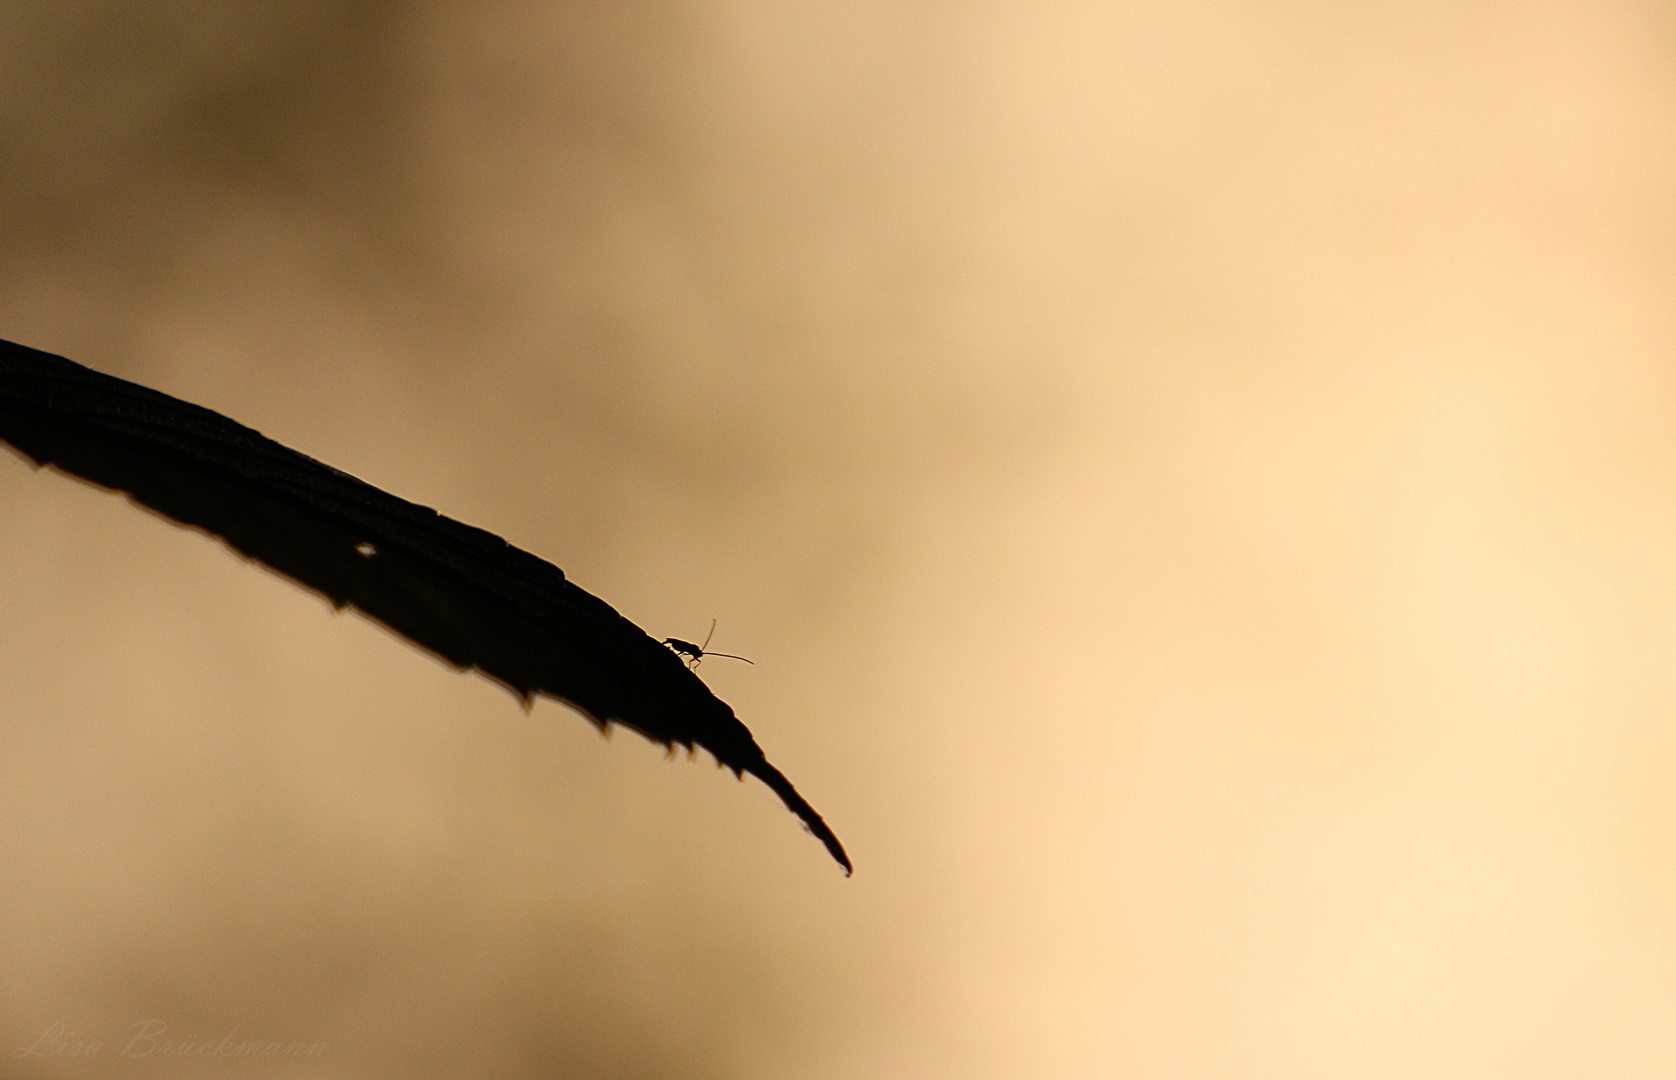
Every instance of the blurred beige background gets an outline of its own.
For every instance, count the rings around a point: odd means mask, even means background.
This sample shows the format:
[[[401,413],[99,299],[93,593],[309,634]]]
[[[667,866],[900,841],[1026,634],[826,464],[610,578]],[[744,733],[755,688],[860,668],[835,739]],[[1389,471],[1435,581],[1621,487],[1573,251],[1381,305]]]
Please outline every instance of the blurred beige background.
[[[534,710],[113,496],[0,459],[0,1069],[14,1077],[1254,1078],[1670,1078],[1676,1065],[1676,21],[1667,5],[1588,1],[1461,4],[617,2],[345,3],[70,0],[0,7],[0,334],[218,409],[290,445],[540,553],[656,635],[701,639],[756,660],[701,669],[849,845],[858,872],[848,881],[767,791],[540,703]],[[308,1042],[316,1054],[171,1058],[137,1032],[190,1047],[246,1038]]]

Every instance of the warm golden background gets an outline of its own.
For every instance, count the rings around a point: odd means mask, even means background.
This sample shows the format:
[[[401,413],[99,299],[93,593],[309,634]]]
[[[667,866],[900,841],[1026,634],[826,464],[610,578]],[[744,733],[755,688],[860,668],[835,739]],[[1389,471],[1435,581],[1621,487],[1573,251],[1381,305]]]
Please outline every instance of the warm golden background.
[[[324,3],[61,0],[0,6],[0,333],[213,407],[315,456],[542,553],[647,629],[753,657],[701,669],[849,844],[858,872],[848,881],[769,793],[621,734],[608,743],[560,706],[515,701],[113,496],[0,459],[0,1072],[21,1077],[1067,1078],[1649,1078],[1676,1074],[1676,17],[1666,4],[1570,0],[1473,3],[621,2]],[[136,1023],[180,1037],[324,1040],[319,1056],[256,1062],[121,1058]]]

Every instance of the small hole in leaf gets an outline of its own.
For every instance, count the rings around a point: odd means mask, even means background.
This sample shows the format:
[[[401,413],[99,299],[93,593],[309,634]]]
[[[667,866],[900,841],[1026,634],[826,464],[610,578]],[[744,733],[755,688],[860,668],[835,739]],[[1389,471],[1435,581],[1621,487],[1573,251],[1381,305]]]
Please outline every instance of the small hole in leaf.
[[[362,542],[357,544],[355,549],[361,556],[369,558],[377,554],[377,549],[371,542]]]

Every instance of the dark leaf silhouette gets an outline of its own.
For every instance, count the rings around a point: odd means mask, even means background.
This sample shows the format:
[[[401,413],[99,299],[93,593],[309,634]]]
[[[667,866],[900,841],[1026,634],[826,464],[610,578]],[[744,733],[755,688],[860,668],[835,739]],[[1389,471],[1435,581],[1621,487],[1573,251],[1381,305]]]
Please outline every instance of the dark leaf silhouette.
[[[764,754],[748,730],[679,657],[599,599],[570,582],[559,568],[490,534],[384,492],[211,411],[38,350],[0,340],[0,438],[38,464],[48,464],[100,486],[125,492],[138,504],[223,539],[232,548],[326,597],[340,609],[351,606],[462,670],[473,667],[528,701],[539,693],[570,704],[603,731],[618,723],[670,749],[701,747],[738,775],[749,772],[767,784],[849,873],[850,862],[838,838]]]

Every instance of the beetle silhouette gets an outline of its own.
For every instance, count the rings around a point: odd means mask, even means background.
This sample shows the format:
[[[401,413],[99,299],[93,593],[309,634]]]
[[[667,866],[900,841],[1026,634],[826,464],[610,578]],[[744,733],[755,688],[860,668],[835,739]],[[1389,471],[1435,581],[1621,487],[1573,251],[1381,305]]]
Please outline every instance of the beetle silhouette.
[[[703,645],[697,645],[680,639],[666,638],[662,643],[679,654],[690,658],[687,663],[688,669],[695,669],[704,656],[717,656],[741,660],[754,666],[754,662],[741,656],[708,651],[707,647],[716,627],[716,620],[712,619],[712,625]]]

